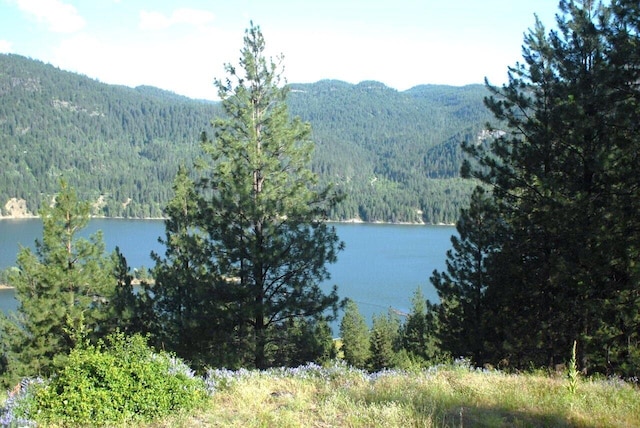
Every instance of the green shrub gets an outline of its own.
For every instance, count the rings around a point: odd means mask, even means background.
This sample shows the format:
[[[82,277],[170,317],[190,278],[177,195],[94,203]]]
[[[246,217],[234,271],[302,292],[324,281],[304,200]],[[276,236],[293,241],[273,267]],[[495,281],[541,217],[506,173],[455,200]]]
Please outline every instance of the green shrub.
[[[207,395],[203,379],[196,377],[185,363],[168,353],[157,353],[148,347],[146,339],[139,335],[125,337],[121,332],[109,337],[107,344],[101,343],[97,346],[84,345],[73,350],[70,354],[67,365],[55,376],[36,390],[27,406],[28,413],[35,416],[37,422],[50,422],[68,425],[95,425],[116,424],[133,421],[151,421],[182,410],[188,410],[202,403]]]

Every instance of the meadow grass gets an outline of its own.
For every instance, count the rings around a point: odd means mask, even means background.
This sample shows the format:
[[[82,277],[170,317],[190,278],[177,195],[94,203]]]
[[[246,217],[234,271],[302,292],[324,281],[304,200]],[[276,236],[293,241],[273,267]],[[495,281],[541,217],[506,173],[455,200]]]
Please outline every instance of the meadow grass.
[[[263,372],[245,371],[238,375],[228,372],[224,381],[218,383],[210,400],[198,411],[176,416],[152,426],[205,427],[502,427],[640,427],[640,390],[636,385],[613,379],[592,380],[578,379],[572,391],[565,376],[540,374],[507,374],[497,371],[481,371],[458,365],[406,372],[392,371],[370,374],[343,366],[322,369],[316,366],[297,369],[282,369]]]

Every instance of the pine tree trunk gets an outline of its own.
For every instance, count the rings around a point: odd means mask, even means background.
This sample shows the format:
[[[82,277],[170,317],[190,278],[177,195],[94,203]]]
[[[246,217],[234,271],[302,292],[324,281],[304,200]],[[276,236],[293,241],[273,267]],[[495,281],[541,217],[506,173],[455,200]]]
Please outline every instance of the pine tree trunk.
[[[256,286],[260,288],[256,290],[255,303],[255,343],[254,362],[257,369],[266,369],[266,364],[265,350],[266,342],[266,327],[264,321],[264,299],[261,281],[257,281]]]

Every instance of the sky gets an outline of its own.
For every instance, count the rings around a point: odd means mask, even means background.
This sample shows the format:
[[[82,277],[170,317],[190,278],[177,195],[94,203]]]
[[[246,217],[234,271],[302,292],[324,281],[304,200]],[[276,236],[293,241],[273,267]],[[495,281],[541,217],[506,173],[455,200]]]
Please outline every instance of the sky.
[[[445,84],[458,86],[483,82],[486,76],[493,85],[506,82],[508,67],[521,60],[524,33],[534,26],[536,14],[547,28],[554,28],[559,0],[179,0],[0,0],[0,53],[14,53],[49,63],[61,69],[80,73],[105,83],[131,86],[150,85],[193,98],[217,99],[213,80],[225,78],[224,63],[237,64],[245,30],[252,22],[263,31],[268,56],[284,55],[284,77],[291,83],[310,83],[325,79],[337,79],[352,83],[373,79],[401,91],[422,84]]]

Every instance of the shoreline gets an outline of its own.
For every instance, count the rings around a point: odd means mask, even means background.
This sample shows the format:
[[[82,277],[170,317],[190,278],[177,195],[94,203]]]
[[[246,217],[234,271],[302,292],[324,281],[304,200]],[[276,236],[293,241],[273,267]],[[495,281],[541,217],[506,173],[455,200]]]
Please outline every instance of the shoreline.
[[[438,226],[455,227],[455,223],[436,223],[414,222],[396,222],[374,221],[365,221],[358,219],[350,219],[346,220],[326,220],[327,223],[342,224],[384,225],[395,225],[402,226],[400,225],[417,226]],[[129,217],[115,217],[95,216],[91,216],[90,219],[128,220],[135,221],[155,221],[166,220],[168,217],[151,217],[147,218]],[[0,216],[0,221],[6,220],[15,221],[40,219],[40,216],[35,215],[5,216]]]
[[[102,219],[125,220],[166,220],[166,217],[150,217],[146,218],[130,217],[116,217],[94,216],[90,216],[89,219]],[[0,221],[5,220],[32,220],[42,218],[38,215],[31,215],[9,216],[4,216],[0,215]]]
[[[6,284],[0,283],[0,291],[5,290],[13,290],[17,287]],[[132,279],[131,284],[135,286],[140,286],[143,281],[139,279]],[[150,284],[156,283],[155,282],[155,280],[151,279],[150,279],[146,281]]]

